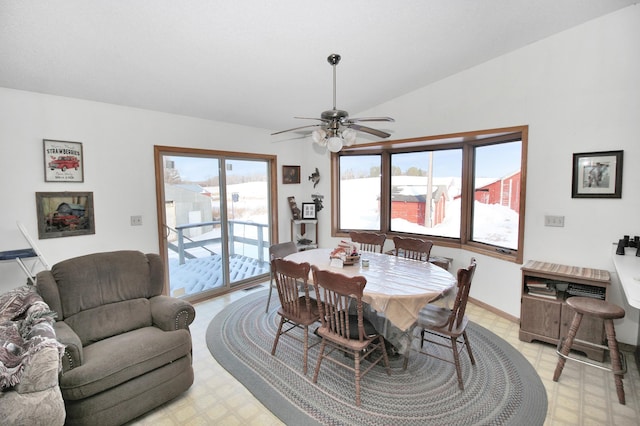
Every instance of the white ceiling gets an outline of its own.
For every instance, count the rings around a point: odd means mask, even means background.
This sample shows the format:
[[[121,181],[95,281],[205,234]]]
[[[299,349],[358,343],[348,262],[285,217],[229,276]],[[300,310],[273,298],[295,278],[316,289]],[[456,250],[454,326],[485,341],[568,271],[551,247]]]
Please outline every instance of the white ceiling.
[[[46,0],[0,0],[0,86],[43,93],[73,97],[276,130],[315,123],[297,120],[293,116],[316,117],[333,106],[332,70],[326,59],[331,52],[343,56],[337,68],[337,107],[351,112],[351,117],[374,106],[538,40],[632,4],[640,0],[333,0],[314,1],[292,0]]]

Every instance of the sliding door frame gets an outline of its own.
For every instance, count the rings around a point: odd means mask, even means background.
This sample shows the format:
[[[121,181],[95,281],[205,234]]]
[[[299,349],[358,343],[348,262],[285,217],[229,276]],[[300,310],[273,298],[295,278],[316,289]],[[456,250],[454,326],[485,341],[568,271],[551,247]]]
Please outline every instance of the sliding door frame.
[[[277,157],[273,155],[191,148],[154,145],[154,157],[155,171],[158,245],[163,260],[168,266],[168,252],[167,241],[165,237],[166,213],[164,202],[165,197],[164,190],[164,171],[163,156],[170,155],[200,157],[213,157],[220,158],[221,164],[230,159],[262,160],[268,162],[269,186],[269,219],[270,241],[277,242],[279,233],[278,228]],[[194,302],[237,290],[254,286],[264,281],[264,277],[258,276],[239,285],[230,286],[228,281],[224,287],[209,292],[205,292],[192,298],[186,297],[185,299]],[[169,269],[167,265],[165,269],[165,282],[163,294],[170,295]],[[221,200],[224,195],[225,187],[221,185]],[[224,177],[221,170],[221,180]]]

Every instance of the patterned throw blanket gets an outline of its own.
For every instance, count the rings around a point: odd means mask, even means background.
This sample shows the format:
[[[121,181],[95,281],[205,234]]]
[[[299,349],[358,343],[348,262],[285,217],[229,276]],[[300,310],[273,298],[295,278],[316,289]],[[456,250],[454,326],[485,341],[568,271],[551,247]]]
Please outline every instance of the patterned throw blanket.
[[[56,313],[52,312],[33,287],[27,285],[12,290],[0,296],[0,389],[3,391],[14,386],[19,383],[25,367],[35,353],[45,348],[52,347],[56,348],[62,357],[65,348],[55,338],[53,324]]]

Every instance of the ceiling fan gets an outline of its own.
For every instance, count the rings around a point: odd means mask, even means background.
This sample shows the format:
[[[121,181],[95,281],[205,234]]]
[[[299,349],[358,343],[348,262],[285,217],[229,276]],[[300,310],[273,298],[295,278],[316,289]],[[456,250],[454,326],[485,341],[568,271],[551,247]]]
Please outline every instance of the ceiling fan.
[[[326,146],[331,152],[337,152],[341,150],[343,146],[351,146],[355,141],[358,131],[364,132],[382,138],[390,137],[390,133],[358,124],[362,122],[394,122],[395,120],[389,117],[375,117],[349,118],[347,111],[336,109],[336,67],[341,60],[341,56],[337,54],[332,54],[328,56],[327,60],[333,68],[333,109],[322,112],[319,118],[293,117],[297,119],[318,120],[323,123],[302,126],[276,132],[270,135],[274,135],[306,128],[317,127],[312,133],[312,138],[314,142],[322,146]]]

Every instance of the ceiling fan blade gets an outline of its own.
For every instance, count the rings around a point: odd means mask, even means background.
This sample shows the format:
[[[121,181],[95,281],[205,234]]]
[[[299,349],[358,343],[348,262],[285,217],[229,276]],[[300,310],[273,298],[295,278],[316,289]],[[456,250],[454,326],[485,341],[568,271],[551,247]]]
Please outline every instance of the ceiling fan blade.
[[[322,126],[322,124],[314,124],[312,125],[307,125],[293,128],[285,130],[272,133],[271,134],[272,136],[287,132],[303,129],[305,128],[316,127]]]
[[[388,117],[363,117],[361,118],[349,118],[348,122],[364,122],[368,121],[387,122],[395,122],[394,118]]]
[[[324,122],[328,122],[331,121],[326,119],[314,117],[313,118],[309,117],[297,117],[296,115],[295,119],[299,119],[314,120],[319,120]]]
[[[386,138],[390,136],[392,134],[379,130],[364,126],[361,126],[357,124],[351,124],[349,127],[355,130],[360,131],[371,134],[377,136],[381,138]]]

